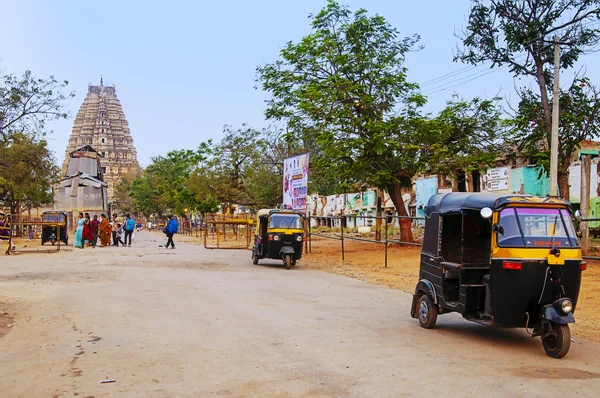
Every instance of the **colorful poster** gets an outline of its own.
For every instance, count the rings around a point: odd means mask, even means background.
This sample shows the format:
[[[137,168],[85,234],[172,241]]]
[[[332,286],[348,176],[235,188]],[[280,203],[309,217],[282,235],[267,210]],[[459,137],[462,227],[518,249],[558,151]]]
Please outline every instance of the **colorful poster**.
[[[283,208],[297,210],[306,213],[307,205],[307,195],[309,154],[304,154],[284,160],[283,200]]]

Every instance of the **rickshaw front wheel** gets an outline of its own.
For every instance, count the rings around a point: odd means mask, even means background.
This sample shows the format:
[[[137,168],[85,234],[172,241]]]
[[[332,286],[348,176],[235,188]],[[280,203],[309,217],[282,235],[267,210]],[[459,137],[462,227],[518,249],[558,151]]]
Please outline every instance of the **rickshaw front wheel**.
[[[291,268],[292,260],[292,255],[290,254],[286,254],[284,257],[284,263],[287,270],[289,270]]]
[[[255,253],[253,251],[252,258],[253,264],[256,265],[258,264],[259,260]]]
[[[418,317],[420,325],[424,328],[429,329],[434,327],[437,320],[438,312],[438,307],[432,302],[427,294],[420,295],[418,306]]]
[[[570,330],[568,324],[558,324],[553,322],[552,325],[553,335],[542,337],[542,344],[547,355],[554,358],[562,358],[567,354],[570,348],[571,338]]]

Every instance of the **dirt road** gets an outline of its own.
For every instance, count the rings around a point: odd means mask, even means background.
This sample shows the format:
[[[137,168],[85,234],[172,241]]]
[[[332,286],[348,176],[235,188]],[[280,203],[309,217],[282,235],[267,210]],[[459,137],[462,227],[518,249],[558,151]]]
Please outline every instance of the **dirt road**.
[[[208,251],[198,246],[180,244],[175,251],[158,248],[157,235],[140,233],[134,247],[70,250],[55,254],[28,254],[0,258],[0,314],[11,321],[10,331],[0,339],[0,395],[8,397],[208,397],[212,396],[251,397],[394,397],[427,395],[506,397],[579,396],[597,397],[600,390],[600,345],[577,338],[568,356],[558,361],[545,356],[539,339],[532,340],[524,331],[488,328],[464,321],[455,315],[440,316],[436,330],[424,330],[409,316],[410,294],[341,276],[305,269],[300,262],[296,270],[287,271],[278,264],[253,266],[247,251]],[[116,379],[116,383],[100,384],[104,378]]]

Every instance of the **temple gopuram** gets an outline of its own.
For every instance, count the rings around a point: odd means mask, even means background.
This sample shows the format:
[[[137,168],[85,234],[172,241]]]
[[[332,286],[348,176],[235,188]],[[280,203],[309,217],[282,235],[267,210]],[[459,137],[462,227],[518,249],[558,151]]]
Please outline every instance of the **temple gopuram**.
[[[88,84],[88,92],[76,116],[66,152],[61,174],[66,177],[70,155],[79,148],[88,145],[93,147],[99,154],[103,179],[108,185],[108,201],[112,200],[115,187],[123,176],[129,174],[137,174],[140,168],[137,158],[137,154],[126,118],[116,92],[115,85],[104,86],[102,78],[99,86]]]

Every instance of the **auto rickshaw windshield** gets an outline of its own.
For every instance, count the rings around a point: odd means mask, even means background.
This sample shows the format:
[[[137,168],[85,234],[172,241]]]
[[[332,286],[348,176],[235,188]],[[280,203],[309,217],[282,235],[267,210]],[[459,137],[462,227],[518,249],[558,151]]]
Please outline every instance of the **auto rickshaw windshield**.
[[[569,212],[565,209],[539,208],[526,208],[518,207],[516,208],[507,208],[501,211],[500,215],[497,239],[499,246],[504,247],[578,247],[578,243]]]
[[[272,214],[270,220],[269,228],[274,229],[302,229],[302,222],[301,217],[297,214]]]
[[[43,215],[43,221],[46,222],[51,223],[55,223],[59,222],[59,215],[57,214],[45,214],[47,215]],[[61,219],[60,221],[62,221]]]

